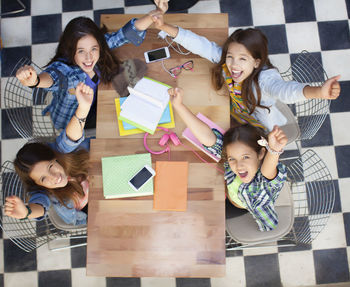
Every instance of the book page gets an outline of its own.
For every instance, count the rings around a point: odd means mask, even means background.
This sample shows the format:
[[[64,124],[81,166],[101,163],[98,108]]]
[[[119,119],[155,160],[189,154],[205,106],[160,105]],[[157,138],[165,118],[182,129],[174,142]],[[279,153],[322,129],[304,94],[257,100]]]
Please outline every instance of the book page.
[[[151,129],[158,124],[163,112],[159,107],[145,101],[141,98],[136,96],[130,95],[124,102],[121,107],[121,116],[122,116],[142,125],[150,128]]]
[[[154,80],[145,77],[142,79],[135,85],[134,90],[138,91],[157,100],[161,102],[163,107],[165,108],[169,101],[170,96],[169,98],[168,89],[171,87],[169,86]]]

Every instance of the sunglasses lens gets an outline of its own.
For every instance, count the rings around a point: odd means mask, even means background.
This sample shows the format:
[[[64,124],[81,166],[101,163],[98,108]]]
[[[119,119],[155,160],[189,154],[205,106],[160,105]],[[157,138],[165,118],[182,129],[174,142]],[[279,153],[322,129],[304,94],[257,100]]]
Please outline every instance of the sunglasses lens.
[[[193,69],[193,63],[194,62],[190,61],[188,62],[187,62],[183,64],[183,68],[186,70],[190,70]]]

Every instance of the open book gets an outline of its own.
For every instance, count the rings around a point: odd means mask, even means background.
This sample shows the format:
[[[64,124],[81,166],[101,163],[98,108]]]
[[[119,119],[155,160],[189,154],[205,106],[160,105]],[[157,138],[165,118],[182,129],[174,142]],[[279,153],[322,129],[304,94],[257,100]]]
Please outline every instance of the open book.
[[[129,124],[120,120],[120,115],[121,109],[120,107],[122,104],[127,98],[128,97],[122,97],[120,98],[115,98],[115,105],[116,109],[117,119],[119,134],[120,136],[124,136],[136,134],[144,133],[144,131]],[[159,126],[170,129],[175,127],[175,123],[174,118],[172,106],[170,100],[162,116],[158,125]]]
[[[182,136],[185,138],[190,142],[217,162],[219,162],[221,158],[218,157],[213,154],[206,149],[204,147],[200,142],[193,134],[189,128],[187,128],[183,131]],[[199,119],[206,124],[211,128],[215,128],[216,129],[223,134],[226,132],[220,127],[202,114],[200,113],[199,113],[195,116]]]
[[[133,88],[128,87],[130,94],[121,106],[121,110],[119,119],[145,131],[151,134],[154,133],[163,113],[169,102],[169,97],[168,90],[170,86],[144,76]]]

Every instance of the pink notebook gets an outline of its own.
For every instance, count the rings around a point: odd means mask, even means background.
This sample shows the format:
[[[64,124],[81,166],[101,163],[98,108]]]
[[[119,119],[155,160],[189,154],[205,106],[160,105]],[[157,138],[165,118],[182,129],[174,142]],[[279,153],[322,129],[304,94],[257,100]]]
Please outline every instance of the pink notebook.
[[[211,153],[203,147],[203,146],[199,141],[192,133],[189,128],[187,128],[183,131],[182,136],[185,138],[190,142],[209,156],[217,162],[220,161],[220,158]],[[221,132],[223,134],[226,132],[220,127],[202,114],[200,113],[199,112],[196,116],[202,121],[207,124],[210,128],[214,128]]]

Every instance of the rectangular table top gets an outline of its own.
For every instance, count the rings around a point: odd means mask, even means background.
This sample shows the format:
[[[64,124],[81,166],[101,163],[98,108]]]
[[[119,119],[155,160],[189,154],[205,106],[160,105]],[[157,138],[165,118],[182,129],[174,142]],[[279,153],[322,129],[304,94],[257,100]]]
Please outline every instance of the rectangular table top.
[[[105,86],[99,89],[97,120],[97,138],[91,141],[90,158],[90,179],[87,256],[87,275],[92,276],[125,277],[218,277],[225,276],[225,219],[224,194],[225,186],[223,175],[197,158],[188,148],[191,144],[181,137],[181,132],[185,127],[181,119],[174,113],[176,126],[175,130],[185,145],[171,146],[170,160],[189,162],[188,181],[188,203],[186,212],[172,211],[153,211],[153,196],[128,199],[104,199],[103,194],[101,157],[142,153],[146,152],[141,139],[142,135],[119,137],[117,131],[114,98],[119,95],[110,87]],[[211,87],[210,72],[211,62],[193,55],[177,58],[172,51],[173,63],[168,66],[179,64],[186,59],[193,59],[195,63],[194,72],[184,71],[176,81],[159,68],[160,63],[149,64],[148,76],[169,84],[177,84],[185,89],[185,102],[193,112],[200,112],[209,117],[225,129],[229,128],[229,98],[216,93]],[[168,21],[211,37],[221,31],[224,40],[227,36],[227,14],[210,14],[209,22],[203,21],[206,17],[202,14],[171,14],[166,16]],[[101,21],[111,30],[117,29],[135,15],[101,15]],[[143,60],[143,51],[162,46],[153,38],[148,38],[152,31],[146,37],[144,44],[137,48]],[[149,147],[160,150],[157,140],[163,133],[158,132],[148,140]],[[168,154],[152,155],[152,165],[155,169],[155,162],[168,160]],[[117,52],[123,55],[121,47]],[[213,162],[207,157],[208,161]]]

